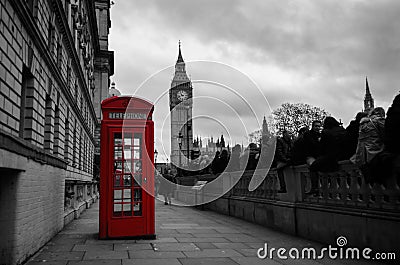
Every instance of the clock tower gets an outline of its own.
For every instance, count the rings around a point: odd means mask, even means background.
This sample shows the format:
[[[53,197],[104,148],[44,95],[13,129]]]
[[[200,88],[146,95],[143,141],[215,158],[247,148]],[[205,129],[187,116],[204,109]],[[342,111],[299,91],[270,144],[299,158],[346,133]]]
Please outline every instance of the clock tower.
[[[176,166],[185,168],[189,165],[190,155],[193,148],[193,138],[192,115],[192,100],[193,90],[191,82],[186,73],[185,66],[181,51],[181,45],[179,40],[179,49],[178,58],[175,67],[175,71],[169,92],[170,115],[171,121],[171,162]]]

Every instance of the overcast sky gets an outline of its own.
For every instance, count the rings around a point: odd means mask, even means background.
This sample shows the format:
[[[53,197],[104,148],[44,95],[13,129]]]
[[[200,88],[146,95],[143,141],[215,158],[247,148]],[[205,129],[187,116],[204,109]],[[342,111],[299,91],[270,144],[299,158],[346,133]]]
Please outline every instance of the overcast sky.
[[[323,108],[346,125],[362,109],[365,90],[365,79],[367,75],[375,106],[388,107],[400,88],[400,0],[354,0],[332,1],[316,0],[312,1],[256,0],[248,1],[240,0],[134,0],[114,0],[111,11],[110,49],[115,51],[115,73],[112,79],[122,94],[134,94],[155,102],[156,148],[169,155],[168,93],[178,53],[178,40],[182,40],[182,53],[187,66],[187,72],[193,81],[204,80],[223,84],[219,85],[202,82],[194,82],[194,115],[200,117],[194,123],[194,135],[213,136],[230,134],[228,141],[241,143],[246,141],[246,134],[257,129],[263,116],[269,114],[269,105],[273,110],[285,102],[302,102]],[[209,61],[218,63],[196,62]],[[153,75],[149,81],[142,83]],[[212,103],[218,106],[215,110]]]

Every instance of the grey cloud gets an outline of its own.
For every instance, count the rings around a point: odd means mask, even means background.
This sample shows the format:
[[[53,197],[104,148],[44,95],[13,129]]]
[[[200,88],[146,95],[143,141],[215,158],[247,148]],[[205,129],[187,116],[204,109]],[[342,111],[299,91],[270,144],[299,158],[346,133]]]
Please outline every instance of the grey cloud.
[[[144,27],[139,36],[131,36],[132,39],[149,37],[146,30],[156,30],[166,41],[171,42],[168,36],[192,36],[204,46],[214,47],[222,58],[237,57],[238,61],[247,61],[259,65],[260,70],[265,65],[275,65],[286,71],[292,71],[307,76],[319,76],[318,80],[310,85],[299,83],[289,91],[272,84],[268,96],[274,107],[286,101],[298,102],[303,100],[308,103],[323,107],[332,113],[343,116],[347,119],[353,117],[353,110],[358,111],[361,107],[364,90],[364,81],[365,75],[369,76],[371,91],[377,102],[389,102],[399,89],[397,82],[400,65],[400,22],[399,18],[400,1],[327,1],[318,0],[312,1],[234,1],[230,0],[172,1],[147,0],[134,1],[115,1],[119,8],[118,24],[121,31],[136,27]],[[158,56],[148,51],[143,51],[150,61],[144,63],[156,63]],[[240,52],[232,55],[232,47]],[[167,51],[175,56],[175,51]],[[143,64],[142,60],[138,60],[138,64]],[[343,114],[344,109],[350,110]],[[165,43],[159,43],[160,48]],[[336,103],[341,101],[341,107]]]

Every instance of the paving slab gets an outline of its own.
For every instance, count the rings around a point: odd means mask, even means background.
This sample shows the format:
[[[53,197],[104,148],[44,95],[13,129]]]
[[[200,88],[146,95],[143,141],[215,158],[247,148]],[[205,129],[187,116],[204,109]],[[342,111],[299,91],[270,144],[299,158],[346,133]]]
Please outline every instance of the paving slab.
[[[164,238],[159,238],[152,240],[137,240],[136,243],[140,244],[157,243],[167,243],[165,242],[172,243],[178,243],[177,239],[173,237],[162,237]]]
[[[70,261],[69,260],[68,265],[121,265],[121,260],[119,259],[106,259],[104,260],[98,259],[94,260],[90,260],[78,261]],[[48,265],[46,264],[41,264],[44,265]]]
[[[215,244],[216,243],[203,242],[199,242],[194,244],[201,249],[213,249],[217,248]]]
[[[188,257],[195,258],[208,257],[206,258],[223,257],[228,257],[243,256],[240,253],[232,249],[205,249],[201,251],[197,251],[191,252],[186,251],[182,252]]]
[[[32,260],[28,261],[25,265],[45,265],[43,264],[50,265],[67,265],[68,261],[69,260],[55,261],[48,261],[44,262],[42,261],[37,261]]]
[[[144,250],[139,250],[137,251],[128,251],[129,253],[129,257],[132,259],[156,259],[175,258],[182,258],[186,256],[181,252],[179,251],[164,251]]]
[[[151,243],[144,244],[132,243],[126,243],[120,244],[116,243],[118,244],[114,244],[114,249],[115,251],[130,250],[152,250],[153,248],[151,245]]]
[[[194,243],[188,242],[186,243],[154,243],[153,245],[153,249],[156,251],[200,251],[200,247],[199,249]]]
[[[185,259],[179,259],[182,265],[237,265],[237,263],[231,259],[229,258],[187,258]],[[248,264],[251,265],[251,263]]]
[[[182,264],[178,259],[174,258],[166,258],[162,259],[132,259],[122,260],[122,265],[182,265]]]
[[[276,261],[272,260],[263,260],[256,257],[231,257],[232,260],[236,262],[236,264],[245,265],[267,265],[265,264],[272,265],[282,265],[282,264]]]
[[[86,260],[108,259],[127,259],[128,257],[128,251],[114,251],[110,250],[106,251],[95,251],[89,250],[91,251],[86,251],[83,259]]]
[[[213,246],[214,244],[217,248],[224,249],[244,249],[249,247],[243,243],[213,243]]]
[[[230,241],[222,237],[216,237],[212,238],[178,238],[176,239],[180,242],[195,242],[193,243],[202,242],[217,243],[226,242],[230,242]]]
[[[82,260],[83,256],[86,253],[84,252],[53,252],[48,252],[44,251],[35,256],[34,256],[32,260],[37,261],[45,261],[43,262],[53,261],[68,260],[66,261],[73,260]]]
[[[95,252],[112,251],[113,249],[113,245],[111,244],[102,244],[94,245],[96,244],[88,245],[84,245],[78,244],[73,247],[72,251],[86,251]]]

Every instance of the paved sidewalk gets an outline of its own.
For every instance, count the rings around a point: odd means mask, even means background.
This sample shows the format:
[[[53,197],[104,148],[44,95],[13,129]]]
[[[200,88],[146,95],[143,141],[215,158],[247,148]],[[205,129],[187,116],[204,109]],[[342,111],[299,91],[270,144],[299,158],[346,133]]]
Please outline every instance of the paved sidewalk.
[[[276,256],[273,260],[269,259],[260,260],[257,256],[257,249],[268,243],[268,248],[275,247],[297,248],[309,247],[322,248],[320,244],[288,235],[238,219],[222,215],[214,212],[197,210],[192,208],[166,205],[156,200],[156,226],[157,240],[98,240],[98,202],[84,212],[79,219],[75,220],[67,226],[34,256],[28,261],[28,265],[46,264],[63,265],[95,265],[99,264],[122,265],[134,264],[143,265],[196,265],[205,264],[209,265],[266,264],[355,264],[354,260],[344,260],[336,261],[327,259],[321,260],[279,260]],[[373,264],[363,261],[356,264]]]

